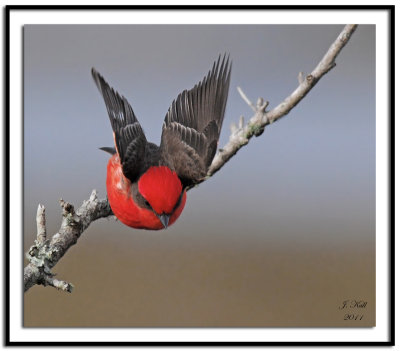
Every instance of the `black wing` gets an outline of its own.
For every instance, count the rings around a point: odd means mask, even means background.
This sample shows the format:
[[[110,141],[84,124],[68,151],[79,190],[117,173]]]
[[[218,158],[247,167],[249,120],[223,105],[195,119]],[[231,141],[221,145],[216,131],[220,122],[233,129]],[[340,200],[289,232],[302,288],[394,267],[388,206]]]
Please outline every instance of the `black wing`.
[[[145,150],[147,141],[143,131],[134,113],[132,108],[125,97],[119,95],[115,90],[111,88],[101,75],[92,67],[92,75],[95,82],[104,99],[106,106],[113,131],[115,144],[118,154],[120,158],[124,175],[133,182],[137,179],[144,161]]]
[[[221,62],[221,57],[216,61],[206,77],[190,90],[185,90],[172,102],[164,121],[160,147],[162,157],[171,164],[180,178],[184,186],[191,187],[203,178],[207,173],[209,167],[215,155],[224,115],[229,88],[231,65],[229,58],[224,56]]]

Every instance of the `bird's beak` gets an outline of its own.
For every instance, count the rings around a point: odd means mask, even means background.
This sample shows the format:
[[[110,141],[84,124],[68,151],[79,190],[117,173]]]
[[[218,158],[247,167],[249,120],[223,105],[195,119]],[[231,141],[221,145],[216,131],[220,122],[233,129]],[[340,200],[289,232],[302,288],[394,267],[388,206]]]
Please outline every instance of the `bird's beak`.
[[[163,214],[158,216],[165,229],[167,229],[170,217],[170,215]]]

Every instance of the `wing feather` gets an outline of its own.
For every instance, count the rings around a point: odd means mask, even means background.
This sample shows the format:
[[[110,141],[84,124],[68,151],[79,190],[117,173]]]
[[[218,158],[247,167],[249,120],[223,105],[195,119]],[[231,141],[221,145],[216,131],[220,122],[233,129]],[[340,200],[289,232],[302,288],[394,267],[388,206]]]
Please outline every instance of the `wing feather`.
[[[231,64],[229,58],[224,55],[221,61],[221,55],[206,76],[190,90],[183,90],[172,103],[165,117],[161,139],[161,155],[175,170],[185,186],[193,186],[205,176],[215,155],[223,121],[230,82]]]
[[[103,77],[92,67],[92,76],[99,90],[103,97],[107,110],[113,131],[114,135],[116,149],[120,158],[124,175],[132,181],[136,180],[139,174],[144,161],[145,152],[147,141],[141,126],[136,117],[131,106],[124,96],[119,95],[117,91],[110,87]]]

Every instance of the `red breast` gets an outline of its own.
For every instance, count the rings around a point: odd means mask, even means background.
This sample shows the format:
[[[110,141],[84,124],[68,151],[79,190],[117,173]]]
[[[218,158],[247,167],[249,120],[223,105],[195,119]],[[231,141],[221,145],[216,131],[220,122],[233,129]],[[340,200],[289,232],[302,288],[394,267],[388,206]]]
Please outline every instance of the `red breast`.
[[[123,223],[131,227],[142,229],[150,229],[155,230],[165,228],[156,214],[152,211],[138,206],[135,202],[132,196],[131,182],[123,174],[119,158],[116,153],[110,158],[107,168],[107,182],[106,180],[108,198],[111,208],[118,219]],[[174,210],[174,206],[180,197],[175,198],[178,188],[182,189],[182,185],[177,183],[171,175],[173,172],[166,167],[152,167],[145,173],[139,181],[139,191],[159,214],[163,212],[170,214],[169,225],[173,224],[182,212],[186,202],[186,191],[184,191],[179,205]],[[171,191],[165,191],[166,188]]]

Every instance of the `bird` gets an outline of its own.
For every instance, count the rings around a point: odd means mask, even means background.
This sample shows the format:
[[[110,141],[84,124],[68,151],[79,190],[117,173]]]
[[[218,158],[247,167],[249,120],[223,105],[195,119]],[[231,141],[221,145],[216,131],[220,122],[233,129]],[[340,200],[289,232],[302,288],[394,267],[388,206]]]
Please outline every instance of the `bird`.
[[[148,142],[142,128],[128,100],[108,84],[102,75],[93,67],[91,71],[94,81],[104,100],[113,132],[114,147],[105,147],[99,148],[111,155],[107,165],[106,187],[108,200],[113,213],[122,223],[132,228],[152,230],[166,229],[176,221],[185,207],[187,196],[187,191],[205,178],[216,152],[225,112],[229,88],[232,64],[229,55],[219,55],[206,75],[191,89],[182,91],[170,105],[163,122],[160,145]]]

